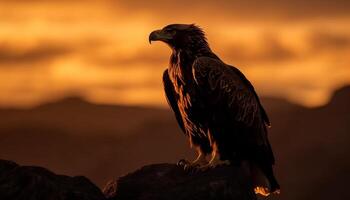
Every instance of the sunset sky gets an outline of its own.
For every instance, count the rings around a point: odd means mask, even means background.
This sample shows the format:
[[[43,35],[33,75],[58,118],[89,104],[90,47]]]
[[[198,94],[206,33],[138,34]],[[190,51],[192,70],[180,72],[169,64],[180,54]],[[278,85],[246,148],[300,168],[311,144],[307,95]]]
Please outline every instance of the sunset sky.
[[[350,83],[350,0],[344,0],[298,0],[246,1],[242,0],[196,1],[181,0],[177,1],[155,0],[146,1],[80,0],[73,1],[63,0],[22,0],[12,1],[0,0],[0,106],[11,107],[28,107],[70,96],[80,96],[93,103],[164,106],[166,102],[163,93],[161,77],[163,71],[167,66],[171,51],[166,45],[159,43],[148,44],[148,36],[150,32],[171,23],[196,23],[206,31],[210,46],[224,61],[241,69],[255,86],[260,96],[271,96],[285,98],[293,102],[307,106],[317,106],[325,104],[335,89]]]

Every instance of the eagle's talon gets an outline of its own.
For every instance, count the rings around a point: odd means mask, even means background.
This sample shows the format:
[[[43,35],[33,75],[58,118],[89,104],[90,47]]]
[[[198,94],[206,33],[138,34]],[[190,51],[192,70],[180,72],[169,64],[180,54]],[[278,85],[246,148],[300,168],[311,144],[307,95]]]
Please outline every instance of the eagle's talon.
[[[184,168],[187,167],[185,166],[190,164],[189,161],[185,160],[186,159],[182,159],[177,162],[177,166]]]
[[[178,163],[177,165],[183,168],[185,172],[191,173],[192,174],[197,172],[200,167],[207,164],[209,162],[206,159],[205,153],[204,155],[199,149],[198,151],[198,155],[196,159],[194,161],[190,162],[184,159],[181,159]]]
[[[185,165],[183,169],[184,169],[185,172],[191,173],[191,172],[193,169],[194,168],[190,165]]]
[[[203,166],[198,169],[200,170],[198,171],[205,172],[211,169],[216,168],[209,164],[204,166]]]
[[[202,172],[201,169],[202,166],[198,164],[191,164],[189,165],[188,165],[184,168],[185,172],[186,172],[190,175],[192,175]]]
[[[184,171],[186,171],[186,172],[190,170],[192,167],[190,164],[187,164],[183,166]]]
[[[196,174],[202,171],[200,171],[200,166],[198,165],[195,166],[190,169],[192,170],[188,172],[193,175],[194,174]]]
[[[198,169],[200,169],[200,171],[204,172],[209,170],[214,169],[218,167],[226,165],[230,165],[231,163],[227,160],[223,161],[219,160],[214,159],[216,160],[214,160],[210,163],[209,163],[206,165],[202,166]]]
[[[185,172],[188,172],[192,174],[196,172],[197,171],[199,171],[196,169],[200,168],[200,165],[199,164],[195,164],[189,163],[185,165],[184,166],[183,168]]]

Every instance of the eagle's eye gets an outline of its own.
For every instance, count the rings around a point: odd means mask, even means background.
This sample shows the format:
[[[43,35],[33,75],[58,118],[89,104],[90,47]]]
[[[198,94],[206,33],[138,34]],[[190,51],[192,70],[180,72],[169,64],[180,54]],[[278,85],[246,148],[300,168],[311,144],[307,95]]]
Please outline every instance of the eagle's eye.
[[[170,34],[172,35],[175,35],[176,34],[176,30],[171,28],[167,28],[166,27],[165,32]]]

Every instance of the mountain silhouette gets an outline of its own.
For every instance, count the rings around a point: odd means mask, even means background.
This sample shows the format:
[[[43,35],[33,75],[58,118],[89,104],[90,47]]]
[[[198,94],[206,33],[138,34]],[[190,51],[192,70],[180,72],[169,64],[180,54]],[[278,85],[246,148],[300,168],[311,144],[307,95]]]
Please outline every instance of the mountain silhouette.
[[[333,97],[330,102],[330,106],[334,107],[335,108],[349,107],[350,103],[349,104],[350,96],[350,86],[343,86],[343,87],[335,91]]]
[[[56,101],[30,109],[0,109],[0,158],[14,161],[22,165],[38,165],[49,169],[57,173],[73,176],[82,175],[86,176],[101,187],[109,180],[126,174],[144,165],[155,163],[174,163],[183,158],[194,158],[193,153],[190,149],[184,136],[180,131],[170,110],[166,109],[92,104],[76,97]],[[262,102],[271,118],[272,127],[268,133],[276,156],[276,173],[282,188],[282,192],[279,198],[289,200],[300,199],[350,199],[346,189],[348,184],[350,164],[348,157],[350,150],[348,143],[350,136],[350,87],[346,86],[336,91],[329,104],[316,108],[307,108],[276,98],[263,98]]]

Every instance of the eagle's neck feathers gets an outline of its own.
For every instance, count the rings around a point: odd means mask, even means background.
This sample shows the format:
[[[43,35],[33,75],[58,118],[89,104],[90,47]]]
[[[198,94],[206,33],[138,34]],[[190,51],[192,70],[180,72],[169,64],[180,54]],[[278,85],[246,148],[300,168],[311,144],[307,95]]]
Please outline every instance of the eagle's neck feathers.
[[[175,83],[176,82],[183,82],[184,85],[187,82],[191,82],[192,80],[192,67],[193,63],[197,58],[202,57],[210,57],[214,58],[219,59],[211,50],[208,45],[206,41],[207,40],[202,39],[198,40],[193,40],[184,48],[179,48],[177,49],[173,48],[172,54],[170,58],[169,69],[170,75]],[[177,81],[174,80],[176,77]]]

